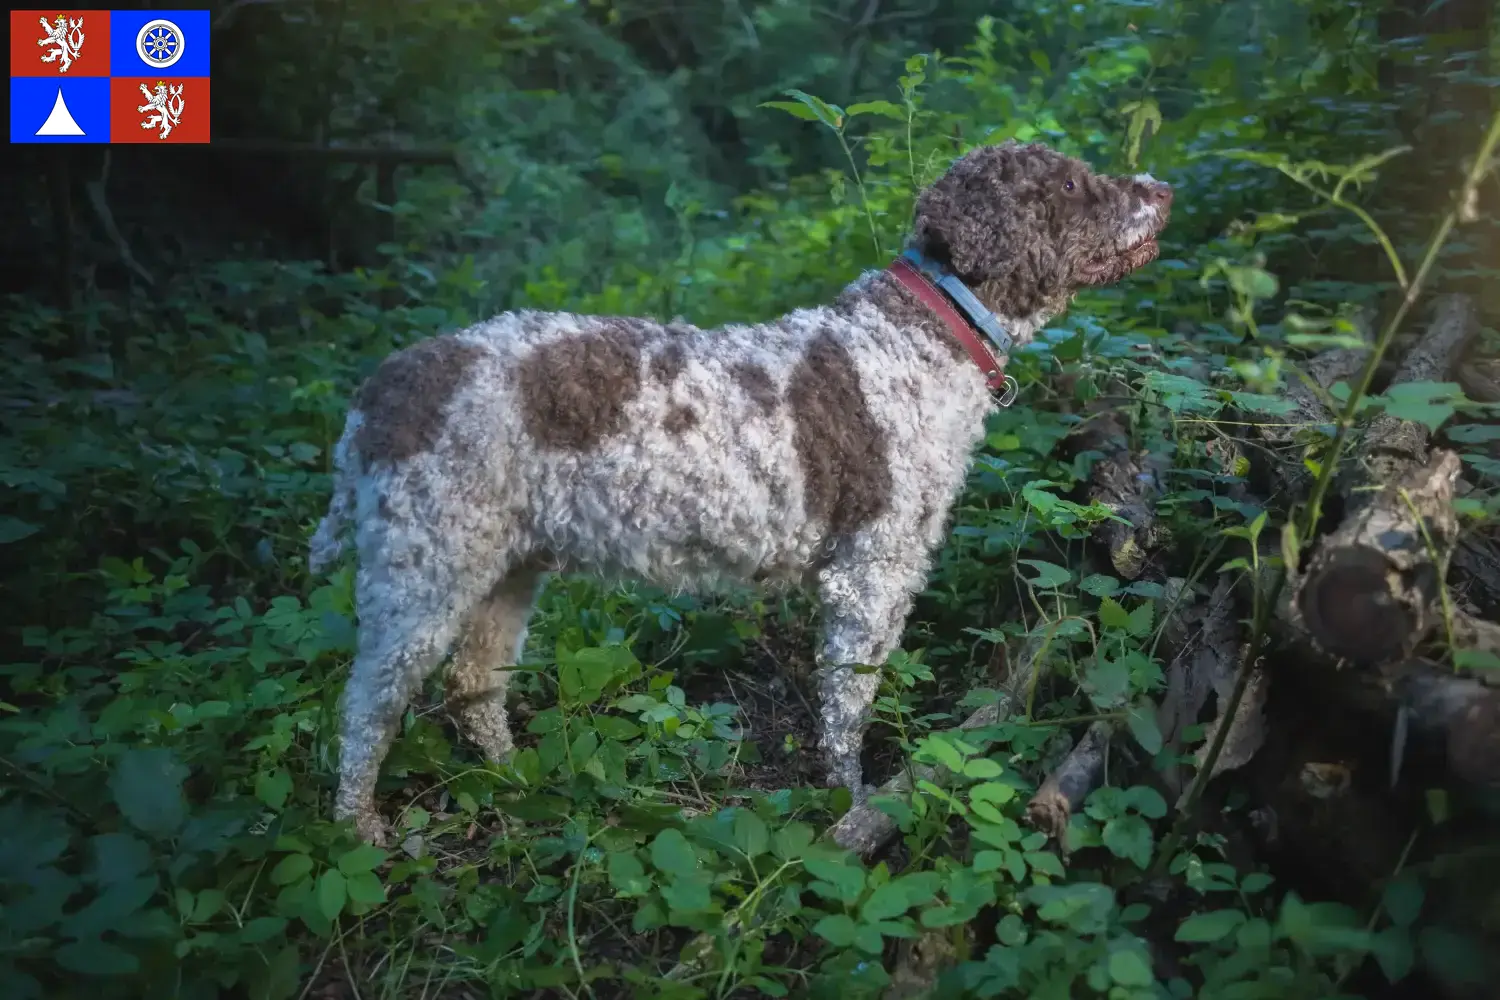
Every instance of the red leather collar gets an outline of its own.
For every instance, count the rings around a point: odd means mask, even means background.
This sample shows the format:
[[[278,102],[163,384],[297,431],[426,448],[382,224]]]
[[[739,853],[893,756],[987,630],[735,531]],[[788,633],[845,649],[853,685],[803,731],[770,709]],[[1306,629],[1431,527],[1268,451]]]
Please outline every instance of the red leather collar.
[[[1005,384],[1004,364],[998,359],[982,337],[931,282],[903,257],[897,257],[887,270],[936,314],[947,326],[985,377],[987,386],[993,390],[1000,390]]]

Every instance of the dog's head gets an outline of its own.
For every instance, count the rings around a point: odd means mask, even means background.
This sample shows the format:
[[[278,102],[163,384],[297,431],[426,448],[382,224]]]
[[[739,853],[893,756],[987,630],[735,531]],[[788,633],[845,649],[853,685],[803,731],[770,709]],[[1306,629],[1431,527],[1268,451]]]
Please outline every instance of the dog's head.
[[[1157,258],[1156,236],[1168,222],[1173,189],[1147,176],[1111,177],[1094,173],[1085,163],[1037,144],[1008,143],[971,150],[919,196],[915,210],[914,245],[925,254],[949,266],[998,315],[1016,318],[1061,311],[1072,294],[1084,286],[1112,283]]]

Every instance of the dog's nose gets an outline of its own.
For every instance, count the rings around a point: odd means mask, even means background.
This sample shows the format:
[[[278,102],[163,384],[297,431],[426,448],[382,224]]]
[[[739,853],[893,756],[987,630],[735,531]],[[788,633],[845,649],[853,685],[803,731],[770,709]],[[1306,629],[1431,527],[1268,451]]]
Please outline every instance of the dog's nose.
[[[1162,182],[1153,182],[1146,185],[1145,197],[1148,202],[1158,205],[1163,208],[1168,208],[1172,204],[1173,196],[1173,191],[1170,185]]]

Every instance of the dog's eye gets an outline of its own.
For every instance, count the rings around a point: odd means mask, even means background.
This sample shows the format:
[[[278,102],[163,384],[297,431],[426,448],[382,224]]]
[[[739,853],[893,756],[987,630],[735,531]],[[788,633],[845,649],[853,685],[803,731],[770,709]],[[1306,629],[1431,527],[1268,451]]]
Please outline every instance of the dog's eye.
[[[1075,183],[1071,178],[1064,181],[1063,187],[1065,191],[1070,193],[1075,190]]]

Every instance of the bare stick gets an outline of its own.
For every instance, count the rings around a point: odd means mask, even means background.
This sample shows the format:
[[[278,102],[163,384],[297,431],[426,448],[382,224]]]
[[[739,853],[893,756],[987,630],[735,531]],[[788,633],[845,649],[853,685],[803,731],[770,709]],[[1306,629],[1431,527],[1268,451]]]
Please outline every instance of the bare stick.
[[[1050,773],[1028,804],[1027,817],[1030,824],[1057,841],[1063,850],[1067,850],[1066,831],[1072,815],[1102,782],[1113,723],[1096,720],[1088,729],[1066,758]]]

